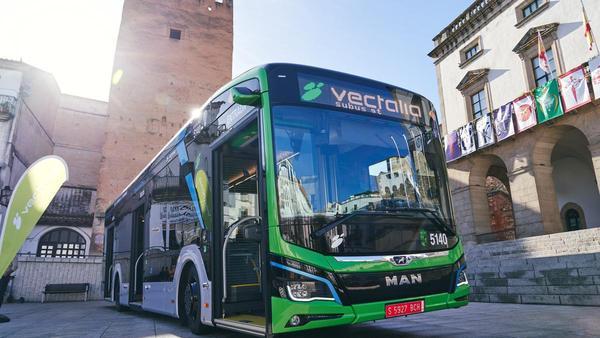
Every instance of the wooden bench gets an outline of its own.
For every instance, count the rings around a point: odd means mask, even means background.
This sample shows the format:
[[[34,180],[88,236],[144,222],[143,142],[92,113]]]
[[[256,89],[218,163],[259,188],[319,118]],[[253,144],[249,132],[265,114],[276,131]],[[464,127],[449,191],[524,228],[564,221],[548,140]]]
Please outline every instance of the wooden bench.
[[[51,294],[66,294],[81,293],[85,293],[84,301],[87,301],[89,290],[89,283],[69,283],[67,284],[46,284],[44,290],[42,293],[42,304],[45,300],[46,295]]]

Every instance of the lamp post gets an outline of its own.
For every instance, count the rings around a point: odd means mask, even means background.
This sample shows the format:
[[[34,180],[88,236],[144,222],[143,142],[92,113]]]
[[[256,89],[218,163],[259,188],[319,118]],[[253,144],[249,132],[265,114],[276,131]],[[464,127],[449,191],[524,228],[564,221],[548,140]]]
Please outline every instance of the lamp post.
[[[11,194],[12,194],[12,190],[10,186],[5,186],[1,189],[0,190],[0,205],[7,207],[10,200]]]

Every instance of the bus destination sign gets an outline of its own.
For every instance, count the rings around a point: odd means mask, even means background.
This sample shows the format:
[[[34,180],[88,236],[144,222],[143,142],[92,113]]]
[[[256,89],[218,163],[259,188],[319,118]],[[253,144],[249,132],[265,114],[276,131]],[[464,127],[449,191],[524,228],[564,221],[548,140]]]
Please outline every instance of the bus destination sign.
[[[428,124],[424,113],[423,100],[420,96],[408,91],[397,88],[382,89],[375,87],[368,87],[329,78],[300,74],[298,74],[298,80],[300,100],[304,102],[308,102],[326,105],[344,109],[393,117]]]

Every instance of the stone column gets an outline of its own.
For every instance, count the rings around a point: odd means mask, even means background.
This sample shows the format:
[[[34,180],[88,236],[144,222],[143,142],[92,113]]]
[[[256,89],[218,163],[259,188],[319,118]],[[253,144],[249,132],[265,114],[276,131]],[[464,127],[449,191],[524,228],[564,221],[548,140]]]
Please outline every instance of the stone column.
[[[598,143],[592,144],[588,146],[588,148],[590,152],[593,165],[593,169],[595,173],[595,177],[596,183],[598,187],[598,191],[600,192],[600,142]]]
[[[544,228],[544,233],[547,234],[555,233],[565,231],[562,224],[554,182],[553,174],[553,168],[551,167],[540,165],[535,165],[534,168],[535,177],[540,209],[541,211]]]
[[[538,194],[535,176],[533,170],[529,167],[524,168],[520,168],[508,174],[512,199],[515,222],[516,237],[520,238],[545,234],[543,220],[539,202]]]

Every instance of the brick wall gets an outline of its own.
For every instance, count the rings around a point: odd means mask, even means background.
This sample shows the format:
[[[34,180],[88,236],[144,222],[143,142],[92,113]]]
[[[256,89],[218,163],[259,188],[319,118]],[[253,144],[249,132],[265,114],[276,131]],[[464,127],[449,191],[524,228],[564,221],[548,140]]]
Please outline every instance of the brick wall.
[[[49,283],[89,283],[90,285],[88,300],[96,300],[103,299],[103,287],[102,283],[103,275],[103,257],[90,257],[82,259],[74,258],[47,258],[28,256],[22,256],[18,258],[18,268],[16,272],[16,276],[13,282],[12,294],[15,299],[22,297],[28,302],[40,302],[45,285]],[[46,297],[46,301],[61,301],[84,300],[83,294],[69,294],[67,295],[50,295]]]
[[[515,240],[476,245],[466,248],[469,281],[472,287],[471,300],[485,302],[529,303],[538,304],[592,305],[600,306],[600,227],[584,230],[532,237]]]

